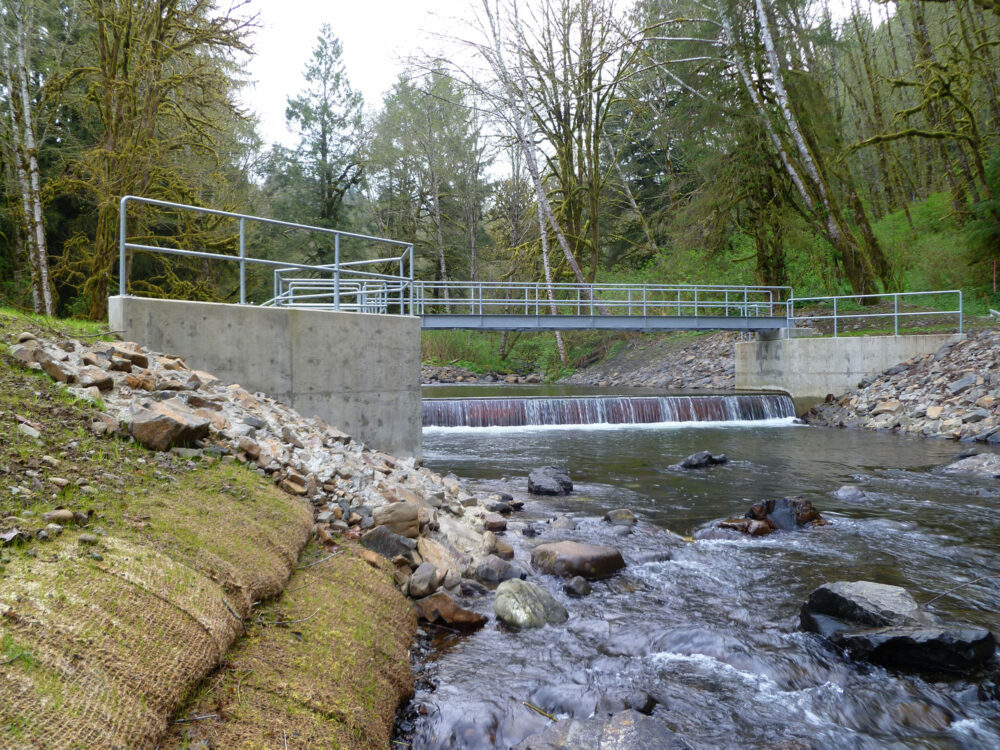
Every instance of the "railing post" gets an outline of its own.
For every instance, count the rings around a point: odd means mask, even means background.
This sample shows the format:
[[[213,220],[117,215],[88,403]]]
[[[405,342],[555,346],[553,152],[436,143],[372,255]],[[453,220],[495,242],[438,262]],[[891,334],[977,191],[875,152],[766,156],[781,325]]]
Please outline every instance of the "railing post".
[[[631,317],[632,313],[631,287],[628,287],[628,316]]]
[[[837,297],[833,297],[833,310],[834,332],[834,337],[838,336],[837,299]]]
[[[242,216],[239,220],[239,241],[240,267],[239,271],[240,279],[240,305],[246,305],[246,247],[245,220]]]
[[[340,268],[340,233],[334,236],[335,261],[334,278],[334,310],[340,311],[340,281],[341,277]]]
[[[963,313],[964,315],[963,306],[963,292],[960,290],[958,290],[958,313],[959,321],[958,332],[959,334],[963,333]]]
[[[128,196],[124,196],[121,200],[120,205],[119,230],[119,243],[120,247],[119,270],[120,277],[119,284],[119,296],[126,296],[127,290],[126,267],[126,253],[125,249],[126,239],[126,217]]]
[[[899,336],[898,325],[898,312],[899,293],[894,294],[894,336]]]
[[[643,318],[647,317],[647,286],[643,283],[642,288],[643,297],[642,295],[642,302]]]
[[[693,303],[694,313],[694,317],[698,317],[698,289],[696,286],[693,291],[694,295]]]

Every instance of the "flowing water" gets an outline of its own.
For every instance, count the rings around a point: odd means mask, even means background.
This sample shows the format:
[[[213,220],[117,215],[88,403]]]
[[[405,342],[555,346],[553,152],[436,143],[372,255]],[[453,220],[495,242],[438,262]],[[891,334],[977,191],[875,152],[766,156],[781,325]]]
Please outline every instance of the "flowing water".
[[[487,627],[468,637],[436,631],[436,649],[422,669],[415,698],[414,748],[506,748],[551,722],[523,704],[528,702],[559,718],[587,718],[622,695],[639,690],[657,700],[652,715],[698,748],[1000,748],[1000,708],[997,692],[981,674],[969,679],[919,676],[851,662],[816,637],[798,631],[798,608],[816,586],[828,581],[865,579],[904,586],[922,603],[962,583],[973,583],[929,605],[936,614],[1000,631],[1000,580],[979,578],[1000,572],[1000,482],[938,475],[931,469],[951,459],[960,447],[950,442],[799,426],[788,419],[718,423],[424,429],[424,461],[429,467],[475,479],[482,490],[507,491],[527,501],[524,511],[511,517],[505,540],[514,546],[517,560],[528,561],[532,544],[549,537],[618,545],[629,566],[613,579],[594,583],[591,596],[576,600],[563,593],[561,580],[540,573],[531,576],[565,605],[571,616],[566,624],[512,633],[493,618],[491,596],[463,598],[462,603],[491,617]],[[755,500],[794,494],[808,497],[832,525],[756,538],[723,535],[714,528],[716,520],[743,513]],[[531,468],[549,464],[567,466],[575,482],[575,493],[562,499],[527,496],[525,477]],[[676,471],[668,467],[698,449],[728,454],[730,463],[700,471]],[[620,538],[601,518],[607,509],[630,508],[641,520],[633,534]],[[831,493],[847,482],[859,486],[867,495],[860,503],[837,500]],[[546,530],[548,520],[566,514],[579,522],[574,531]],[[662,529],[696,537],[693,543],[672,542]],[[528,522],[543,530],[536,540],[519,533]]]

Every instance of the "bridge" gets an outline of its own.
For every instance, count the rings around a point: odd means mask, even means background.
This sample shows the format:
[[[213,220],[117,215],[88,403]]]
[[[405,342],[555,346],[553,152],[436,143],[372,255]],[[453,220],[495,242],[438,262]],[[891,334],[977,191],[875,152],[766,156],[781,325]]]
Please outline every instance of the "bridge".
[[[730,330],[762,334],[735,346],[736,388],[785,390],[794,397],[818,399],[853,388],[858,381],[917,354],[926,354],[955,339],[952,333],[900,336],[900,322],[930,315],[929,324],[940,329],[940,316],[956,316],[959,336],[962,329],[962,296],[958,291],[878,295],[876,310],[859,307],[857,296],[797,299],[788,287],[701,285],[422,281],[415,278],[413,245],[405,242],[126,195],[120,206],[119,294],[108,301],[111,328],[158,351],[181,354],[191,366],[275,398],[395,455],[421,455],[420,331],[439,329],[500,330]],[[232,264],[239,275],[239,305],[130,296],[129,271],[137,255],[149,253]],[[227,253],[141,243],[127,235],[129,209],[163,213],[150,217],[162,226],[184,223],[219,233],[225,221],[233,224]],[[250,255],[254,225],[282,233],[306,232],[332,256],[332,262],[312,265]],[[880,336],[794,339],[793,328],[825,324],[835,337],[859,319],[876,319]],[[272,288],[266,299],[248,300],[247,272],[262,267]],[[940,299],[928,310],[901,309],[901,299],[918,303],[928,295],[952,295],[957,307],[943,310]],[[883,327],[891,319],[892,336]]]
[[[260,266],[271,268],[273,293],[261,306],[269,307],[418,316],[423,330],[607,330],[642,331],[697,330],[772,331],[789,328],[789,287],[702,285],[448,281],[424,281],[414,278],[414,244],[390,239],[127,195],[120,202],[119,296],[127,296],[130,253],[150,253],[238,263],[240,304],[247,304],[247,267]],[[235,222],[237,255],[139,243],[127,240],[129,204],[179,215],[207,216]],[[248,255],[248,227],[253,225],[314,234],[331,244],[332,264],[302,264]],[[350,242],[356,255],[370,256],[357,260],[342,260],[342,252]]]

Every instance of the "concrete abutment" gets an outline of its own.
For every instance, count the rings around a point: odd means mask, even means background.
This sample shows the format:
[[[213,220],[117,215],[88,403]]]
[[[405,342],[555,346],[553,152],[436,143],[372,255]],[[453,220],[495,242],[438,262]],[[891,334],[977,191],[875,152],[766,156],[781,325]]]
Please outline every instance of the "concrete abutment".
[[[314,416],[372,446],[397,456],[421,457],[420,322],[416,317],[383,315],[115,296],[109,299],[110,328],[152,350],[181,355],[190,367],[207,371],[223,379],[241,384],[246,390],[263,392],[308,416]]]
[[[943,346],[964,338],[963,334],[920,334],[916,335],[821,338],[777,338],[737,343],[735,349],[735,385],[737,389],[758,390],[781,390],[789,393],[796,402],[797,411],[802,411],[831,394],[838,396],[857,387],[860,380],[872,377],[914,356],[934,353]]]

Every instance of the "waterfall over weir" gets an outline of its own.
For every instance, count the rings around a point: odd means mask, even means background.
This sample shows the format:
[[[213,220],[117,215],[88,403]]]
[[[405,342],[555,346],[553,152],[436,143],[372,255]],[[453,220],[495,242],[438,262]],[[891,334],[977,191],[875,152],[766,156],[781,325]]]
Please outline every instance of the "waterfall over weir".
[[[648,424],[653,423],[747,421],[795,417],[793,401],[785,394],[753,394],[749,395],[703,396],[606,396],[559,398],[502,398],[424,399],[423,404],[423,425],[447,427],[486,427],[552,425],[620,424]]]

